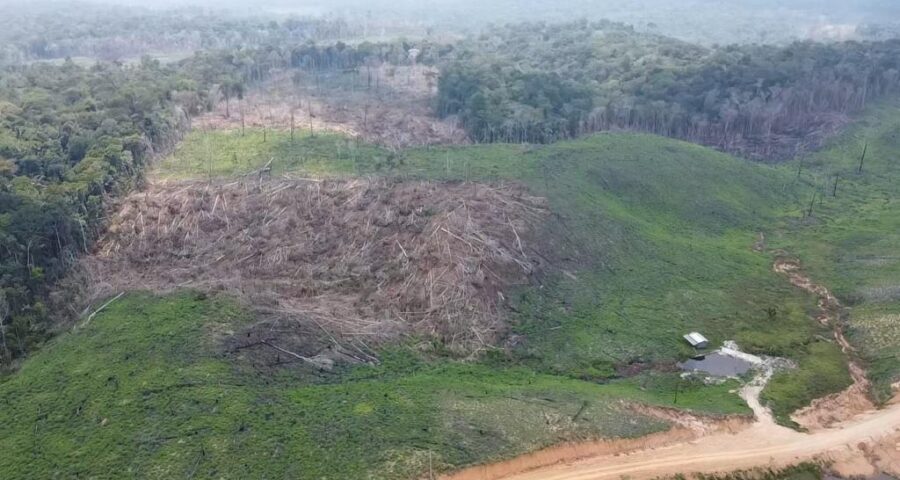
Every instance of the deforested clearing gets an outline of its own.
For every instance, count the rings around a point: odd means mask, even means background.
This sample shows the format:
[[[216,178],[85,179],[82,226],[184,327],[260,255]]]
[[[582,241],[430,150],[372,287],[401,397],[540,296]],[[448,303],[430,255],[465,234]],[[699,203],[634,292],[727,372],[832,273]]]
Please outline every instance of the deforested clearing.
[[[437,118],[432,113],[432,103],[437,91],[436,83],[440,73],[433,67],[421,66],[382,66],[344,71],[329,71],[291,76],[289,71],[275,73],[268,81],[250,91],[239,101],[220,101],[211,110],[193,118],[192,126],[198,130],[238,131],[246,128],[285,131],[292,130],[341,134],[381,146],[395,149],[428,145],[459,145],[469,143],[465,131],[454,118]],[[378,86],[367,87],[367,82]]]
[[[289,179],[260,180],[255,178],[227,183],[197,183],[153,184],[127,198],[110,222],[109,232],[83,266],[96,289],[91,298],[134,289],[165,291],[184,287],[206,290],[223,290],[238,295],[259,311],[275,314],[323,330],[333,337],[377,345],[409,335],[438,339],[459,355],[468,355],[497,342],[506,330],[503,312],[504,290],[511,285],[528,283],[542,267],[542,256],[531,240],[547,213],[543,199],[528,195],[521,186],[364,179],[321,181]]]

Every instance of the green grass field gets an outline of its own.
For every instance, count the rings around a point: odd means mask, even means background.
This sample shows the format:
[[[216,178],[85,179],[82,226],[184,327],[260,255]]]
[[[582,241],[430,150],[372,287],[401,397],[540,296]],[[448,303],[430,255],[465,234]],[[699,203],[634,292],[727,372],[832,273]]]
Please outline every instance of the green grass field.
[[[504,178],[515,175],[550,200],[552,210],[561,214],[568,241],[594,262],[589,268],[573,267],[577,280],[562,276],[548,290],[521,292],[517,329],[531,339],[518,360],[544,372],[599,379],[623,365],[672,362],[689,354],[679,335],[690,330],[700,330],[716,343],[732,338],[748,351],[792,358],[800,368],[778,376],[764,396],[784,423],[790,423],[787,414],[820,396],[846,388],[851,380],[839,349],[827,339],[828,333],[809,319],[815,311],[815,299],[791,287],[786,280],[772,272],[773,253],[756,253],[750,249],[759,232],[769,233],[773,225],[803,216],[805,198],[813,190],[808,182],[799,181],[790,167],[773,168],[742,161],[701,147],[645,135],[601,135],[586,140],[523,151],[515,147],[496,147],[494,158],[478,151],[478,157],[492,159],[475,170],[473,158],[450,158],[448,175],[446,151],[419,151],[410,166],[429,176]]]
[[[888,400],[891,384],[900,380],[900,331],[897,327],[896,315],[900,312],[900,179],[900,102],[889,102],[872,108],[856,125],[821,151],[797,160],[783,168],[794,172],[795,177],[802,161],[800,181],[820,192],[812,203],[812,189],[807,194],[806,205],[813,204],[813,216],[803,221],[791,216],[783,218],[773,237],[773,246],[783,249],[800,258],[813,279],[828,286],[849,310],[846,329],[868,367],[877,398],[882,401]],[[863,169],[859,174],[859,164],[865,148],[866,153]],[[838,187],[835,192],[834,183],[837,177]]]
[[[667,428],[664,423],[623,410],[620,400],[635,400],[672,407],[677,398],[678,406],[717,413],[747,413],[745,408],[730,391],[735,384],[706,387],[665,377],[645,376],[603,385],[540,374],[527,369],[420,359],[401,348],[385,353],[381,366],[360,367],[311,383],[287,371],[273,376],[261,375],[224,351],[224,341],[250,319],[240,306],[226,298],[183,292],[167,296],[133,293],[117,301],[78,331],[59,336],[0,385],[1,469],[4,478],[301,478],[410,478],[431,469],[440,470],[508,456],[569,439],[637,436]]]
[[[181,291],[164,297],[135,292],[114,303],[83,329],[59,336],[0,383],[1,476],[11,478],[104,477],[113,472],[149,478],[404,478],[504,458],[565,440],[640,435],[666,428],[665,424],[623,409],[623,400],[722,414],[749,412],[734,392],[737,384],[708,385],[680,378],[670,367],[691,353],[680,335],[698,329],[716,344],[733,338],[747,351],[794,358],[799,368],[778,374],[763,395],[785,424],[791,411],[850,383],[845,360],[826,329],[812,320],[817,301],[771,270],[777,248],[800,258],[812,278],[829,286],[849,308],[847,331],[867,363],[882,399],[899,374],[897,315],[900,302],[899,211],[896,207],[900,121],[896,104],[873,108],[858,125],[823,151],[778,167],[755,164],[688,143],[640,134],[607,134],[546,146],[495,145],[413,149],[394,153],[333,135],[251,131],[194,133],[150,175],[167,180],[227,178],[254,172],[270,162],[273,175],[320,176],[388,175],[456,181],[521,182],[548,200],[553,216],[542,236],[559,254],[542,287],[511,292],[511,329],[527,339],[510,352],[494,350],[476,361],[463,363],[401,344],[381,352],[382,364],[343,370],[316,380],[289,369],[263,376],[223,349],[224,341],[251,318],[234,300]],[[855,173],[864,143],[869,143],[863,174]],[[826,190],[835,174],[840,174],[837,196]],[[766,233],[767,249],[753,249],[760,233]]]
[[[358,173],[374,171],[379,162],[386,163],[390,153],[378,147],[355,142],[341,135],[326,133],[317,133],[313,135],[306,131],[297,131],[293,142],[290,133],[278,130],[265,132],[251,129],[244,133],[228,131],[194,132],[188,135],[172,154],[164,159],[155,170],[155,175],[160,178],[173,180],[195,178],[218,178],[238,176],[257,171],[271,162],[272,174],[296,173],[321,176]]]

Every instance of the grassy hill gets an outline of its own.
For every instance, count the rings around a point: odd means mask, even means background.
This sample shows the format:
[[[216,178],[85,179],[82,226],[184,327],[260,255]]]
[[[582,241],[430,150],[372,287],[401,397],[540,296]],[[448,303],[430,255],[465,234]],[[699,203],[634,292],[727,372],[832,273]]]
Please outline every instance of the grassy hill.
[[[264,143],[260,131],[243,136],[219,132],[193,136],[158,169],[162,178],[196,178],[239,175],[271,162],[273,171],[306,175],[384,174],[461,181],[501,182],[509,179],[526,183],[535,194],[546,196],[557,220],[548,228],[546,241],[558,244],[560,264],[567,274],[554,275],[542,291],[524,291],[516,298],[520,333],[529,335],[529,343],[520,354],[531,365],[550,372],[602,378],[621,365],[673,362],[688,353],[681,337],[684,331],[701,330],[716,343],[732,338],[753,352],[792,356],[820,332],[806,317],[814,299],[785,287],[788,283],[771,272],[772,256],[752,251],[758,236],[785,215],[800,217],[805,209],[806,193],[812,189],[804,182],[798,182],[792,171],[750,163],[694,145],[649,135],[629,134],[602,135],[548,146],[486,145],[469,147],[415,149],[394,154],[332,135],[300,136],[293,142],[283,132],[269,132]],[[204,158],[206,142],[222,146],[221,153]],[[234,156],[250,161],[233,163]]]
[[[251,316],[236,300],[193,292],[127,294],[77,331],[61,335],[25,363],[20,371],[0,380],[0,452],[0,475],[11,478],[111,476],[110,471],[151,478],[189,477],[400,478],[506,457],[568,439],[636,436],[666,428],[665,423],[627,410],[623,399],[714,413],[747,413],[731,383],[712,386],[679,378],[673,364],[690,353],[680,335],[699,329],[716,344],[732,338],[748,351],[791,357],[800,367],[776,378],[766,395],[780,416],[818,396],[844,388],[849,382],[845,361],[825,330],[810,319],[816,301],[771,271],[776,247],[800,257],[813,278],[830,286],[852,308],[850,327],[881,389],[897,378],[895,312],[897,225],[894,152],[900,123],[895,106],[875,108],[864,123],[828,149],[796,163],[778,167],[758,165],[686,143],[646,135],[608,134],[542,147],[507,145],[417,149],[393,153],[331,135],[299,135],[293,143],[286,133],[194,133],[152,174],[164,180],[239,176],[270,164],[275,174],[346,176],[376,174],[458,181],[521,182],[548,200],[552,218],[541,235],[557,252],[540,287],[510,292],[512,332],[525,338],[509,350],[495,350],[474,361],[462,362],[416,347],[415,339],[380,352],[381,365],[349,367],[318,377],[290,369],[260,374],[245,360],[226,351],[224,344]],[[822,196],[807,217],[811,196],[831,174],[842,172],[837,197]],[[851,172],[866,140],[870,146],[863,174],[852,176]],[[766,233],[767,247],[759,245],[759,233]]]
[[[184,292],[161,297],[145,293],[130,293],[96,316],[90,324],[57,338],[0,385],[0,422],[2,426],[0,469],[4,478],[119,478],[123,475],[145,478],[409,478],[432,467],[438,470],[506,456],[567,439],[636,436],[667,428],[664,422],[629,412],[619,401],[630,400],[673,406],[675,384],[670,378],[651,376],[603,385],[536,373],[528,369],[420,359],[405,349],[384,352],[381,366],[358,367],[311,382],[292,370],[262,376],[241,359],[224,353],[224,341],[250,319],[231,299]],[[681,382],[677,396],[678,406],[717,413],[746,413],[729,384],[711,387]]]
[[[674,354],[681,344],[670,334],[683,326],[685,317],[716,337],[719,322],[704,322],[696,310],[707,309],[706,317],[726,314],[721,305],[731,304],[732,313],[741,296],[755,303],[733,318],[746,319],[767,310],[766,301],[780,310],[773,324],[780,329],[759,328],[759,324],[734,325],[725,330],[749,348],[807,358],[794,347],[811,337],[799,314],[809,313],[811,298],[781,303],[782,283],[764,270],[769,259],[745,250],[753,232],[766,232],[770,247],[799,257],[813,278],[828,285],[851,311],[848,331],[869,364],[882,400],[900,374],[897,359],[900,336],[891,317],[898,312],[900,261],[897,257],[899,216],[896,207],[900,118],[897,101],[886,101],[869,109],[851,129],[821,150],[774,169],[744,162],[699,147],[648,136],[602,135],[591,139],[535,148],[499,145],[409,151],[390,159],[389,153],[323,134],[291,143],[280,133],[260,151],[258,136],[228,137],[235,147],[218,161],[220,175],[234,173],[227,160],[238,152],[266,152],[262,158],[274,159],[275,171],[296,171],[320,174],[388,173],[442,178],[499,181],[508,177],[528,182],[537,193],[546,195],[573,228],[566,230],[587,255],[601,258],[602,267],[575,281],[561,276],[561,287],[573,287],[563,298],[585,289],[590,295],[618,290],[630,300],[617,307],[618,315],[629,327],[637,319],[666,317],[671,332],[649,323],[653,358]],[[612,300],[579,315],[587,329],[603,324],[603,335],[588,334],[581,338],[587,349],[599,349],[596,338],[609,339],[607,347],[620,350],[609,362],[640,356],[639,340],[623,340],[615,335],[615,315],[598,322],[596,315],[611,311]],[[554,339],[567,338],[547,351],[570,360],[585,348],[570,348],[582,327],[567,317],[564,327],[540,336],[549,347]],[[207,136],[191,136],[183,149],[163,166],[164,175],[196,176],[198,169],[173,168],[173,162],[191,158],[199,164],[198,146]],[[675,289],[702,293],[703,302],[686,301],[657,294]],[[755,263],[752,273],[733,262]],[[823,356],[834,357],[834,349],[821,345]],[[862,151],[867,151],[862,173],[857,172]],[[809,393],[790,403],[793,408],[807,400]],[[757,285],[748,289],[737,285],[738,280]],[[640,303],[637,293],[646,293],[651,299]],[[662,290],[653,286],[653,278],[664,284]],[[650,265],[654,275],[638,265]]]
[[[900,188],[897,180],[900,175],[900,103],[893,101],[872,108],[854,127],[821,151],[796,160],[783,168],[801,172],[801,181],[816,188],[818,193],[813,203],[813,215],[805,219],[790,216],[782,217],[773,237],[773,246],[787,251],[801,259],[812,278],[828,286],[848,309],[846,327],[847,333],[868,365],[876,396],[881,402],[890,399],[890,384],[900,381],[900,322],[896,319],[900,309],[900,201]],[[811,191],[806,194],[807,208],[813,198]],[[866,154],[861,173],[859,167],[864,150]]]

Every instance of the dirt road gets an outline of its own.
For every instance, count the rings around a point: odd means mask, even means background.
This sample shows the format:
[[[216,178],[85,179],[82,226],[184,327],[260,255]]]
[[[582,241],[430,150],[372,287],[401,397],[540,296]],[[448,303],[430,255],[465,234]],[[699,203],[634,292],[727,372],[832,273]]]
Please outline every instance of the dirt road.
[[[622,477],[647,478],[676,474],[725,472],[760,467],[782,467],[813,459],[828,458],[839,462],[859,454],[860,444],[871,444],[900,435],[900,405],[894,405],[890,408],[865,415],[845,425],[811,434],[806,434],[770,424],[760,423],[736,434],[721,434],[705,437],[693,442],[619,456],[591,458],[569,464],[557,465],[520,474],[500,477],[509,480],[580,480]]]
[[[881,470],[897,475],[900,471],[900,405],[896,402],[884,409],[867,413],[832,428],[811,433],[801,433],[763,420],[735,433],[719,432],[691,441],[679,440],[675,443],[662,446],[658,443],[623,454],[609,454],[609,445],[598,445],[597,455],[593,455],[589,446],[577,452],[580,460],[571,460],[562,455],[557,464],[536,468],[528,456],[506,462],[466,470],[444,478],[450,480],[588,480],[612,478],[648,479],[678,474],[707,473],[723,473],[756,468],[781,468],[811,460],[828,460],[845,475],[871,475],[877,473],[873,463]],[[539,461],[545,466],[553,460],[542,454]],[[570,454],[572,449],[557,449],[562,453]]]

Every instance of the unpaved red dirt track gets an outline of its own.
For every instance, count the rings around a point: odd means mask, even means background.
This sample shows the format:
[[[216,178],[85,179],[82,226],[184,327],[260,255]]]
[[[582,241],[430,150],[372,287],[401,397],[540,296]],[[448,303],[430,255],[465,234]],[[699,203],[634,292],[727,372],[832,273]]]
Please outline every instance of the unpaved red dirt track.
[[[900,404],[889,409],[874,413],[844,427],[812,434],[803,434],[784,428],[760,424],[736,435],[718,435],[707,437],[692,443],[637,453],[613,459],[596,458],[570,465],[560,466],[548,471],[536,471],[508,478],[523,479],[565,479],[569,480],[617,477],[625,475],[644,478],[680,473],[707,473],[722,472],[759,467],[780,467],[824,456],[843,456],[862,443],[895,435],[900,429]]]
[[[893,451],[881,452],[881,456],[894,455],[881,460],[896,464],[900,455],[895,442],[900,434],[900,404],[895,403],[886,409],[865,414],[833,428],[810,434],[798,432],[763,421],[735,434],[718,433],[689,442],[681,442],[662,447],[640,450],[629,454],[592,456],[590,451],[581,452],[583,459],[539,468],[529,464],[528,456],[508,462],[471,469],[445,478],[449,480],[582,480],[627,477],[633,479],[697,473],[722,473],[761,467],[779,468],[811,460],[832,460],[839,463],[857,457],[864,457],[870,445],[885,444]]]

